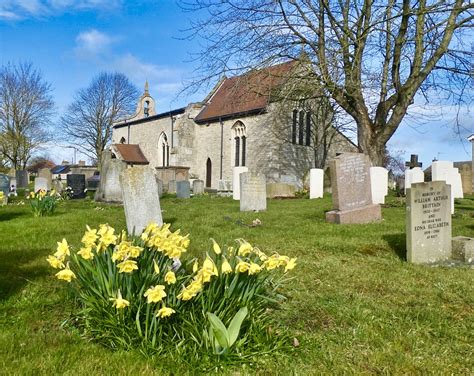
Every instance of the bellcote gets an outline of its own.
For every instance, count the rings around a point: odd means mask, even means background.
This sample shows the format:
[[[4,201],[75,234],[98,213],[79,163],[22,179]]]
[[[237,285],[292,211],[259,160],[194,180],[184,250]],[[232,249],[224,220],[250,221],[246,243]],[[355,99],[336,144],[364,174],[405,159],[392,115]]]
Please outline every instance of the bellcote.
[[[149,88],[148,81],[145,82],[144,92],[140,98],[137,105],[136,114],[135,118],[145,118],[151,116],[156,115],[155,106],[155,102],[154,100],[149,93]]]

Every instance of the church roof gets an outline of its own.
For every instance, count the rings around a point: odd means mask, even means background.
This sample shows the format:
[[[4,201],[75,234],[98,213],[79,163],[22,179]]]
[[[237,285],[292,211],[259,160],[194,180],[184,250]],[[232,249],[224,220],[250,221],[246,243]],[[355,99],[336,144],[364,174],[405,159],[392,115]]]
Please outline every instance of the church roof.
[[[201,123],[237,116],[245,115],[260,112],[265,109],[271,99],[271,94],[285,82],[297,61],[290,61],[259,70],[254,70],[240,76],[229,78],[225,78],[220,84],[205,105],[202,111],[196,116],[195,121]]]
[[[139,144],[113,144],[113,148],[119,155],[120,159],[127,163],[132,164],[141,164],[145,165],[150,163],[149,162],[144,155],[140,148]]]

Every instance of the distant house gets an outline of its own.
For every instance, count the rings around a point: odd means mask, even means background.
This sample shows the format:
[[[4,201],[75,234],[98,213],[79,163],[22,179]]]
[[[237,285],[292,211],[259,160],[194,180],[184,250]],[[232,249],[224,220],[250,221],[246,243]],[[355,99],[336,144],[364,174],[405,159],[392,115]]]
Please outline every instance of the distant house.
[[[315,153],[312,145],[310,113],[301,107],[298,101],[284,116],[279,117],[280,111],[279,104],[273,99],[273,93],[285,86],[293,70],[297,68],[297,62],[289,62],[250,72],[241,76],[222,79],[202,102],[190,104],[186,107],[159,114],[155,113],[155,102],[148,90],[148,84],[145,85],[145,90],[138,102],[136,113],[133,117],[114,124],[112,140],[113,145],[132,144],[134,153],[142,154],[149,165],[161,171],[174,169],[176,175],[182,170],[189,170],[189,178],[204,179],[205,187],[217,189],[220,181],[232,181],[234,167],[245,166],[251,171],[265,174],[268,182],[282,182],[295,184],[301,186],[309,169],[314,167]],[[333,128],[334,138],[328,153],[328,159],[341,152],[356,152],[357,148],[350,140]]]
[[[52,179],[63,180],[67,180],[67,175],[72,174],[84,174],[86,179],[90,178],[94,175],[97,170],[97,166],[92,165],[88,167],[82,160],[77,164],[63,164],[55,166],[51,169]]]

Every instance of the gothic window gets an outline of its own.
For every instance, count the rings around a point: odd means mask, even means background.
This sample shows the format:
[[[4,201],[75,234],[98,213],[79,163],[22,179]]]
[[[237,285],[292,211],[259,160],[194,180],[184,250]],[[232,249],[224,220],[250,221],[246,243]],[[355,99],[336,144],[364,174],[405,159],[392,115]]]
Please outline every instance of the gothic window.
[[[235,162],[235,166],[245,166],[246,162],[246,127],[241,121],[237,121],[232,128],[234,139],[234,148]]]
[[[296,144],[297,136],[297,122],[298,112],[295,108],[295,110],[293,110],[292,122],[291,139],[292,144]]]
[[[307,112],[306,113],[306,137],[305,142],[306,146],[310,146],[311,142],[311,112],[309,111]]]
[[[159,155],[158,161],[158,165],[164,167],[170,166],[169,165],[169,148],[168,139],[165,133],[161,133],[161,134],[159,138],[158,145],[159,150],[158,151],[158,157]]]
[[[294,109],[292,113],[291,134],[291,143],[294,144],[310,146],[311,142],[311,115],[310,111]]]

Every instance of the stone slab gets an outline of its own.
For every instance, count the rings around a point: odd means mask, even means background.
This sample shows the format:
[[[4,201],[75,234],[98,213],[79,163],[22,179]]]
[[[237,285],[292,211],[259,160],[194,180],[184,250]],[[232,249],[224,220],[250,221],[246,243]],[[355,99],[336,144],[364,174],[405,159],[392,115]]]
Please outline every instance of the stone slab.
[[[322,169],[317,169],[315,168],[310,170],[310,199],[322,198],[323,197],[324,189],[324,170]]]
[[[464,194],[468,194],[469,195],[473,193],[472,176],[472,169],[470,165],[471,164],[463,164],[460,171],[462,183],[462,189]]]
[[[291,184],[277,183],[268,183],[266,186],[267,198],[284,197],[295,197],[296,188],[295,185]]]
[[[176,184],[176,194],[177,198],[185,199],[189,199],[190,197],[190,185],[189,181],[185,180],[187,181],[177,181]]]
[[[17,188],[28,188],[29,180],[29,175],[27,171],[25,170],[19,170],[15,172],[17,173],[16,174]]]
[[[0,192],[1,190],[4,194],[4,196],[8,196],[8,194],[10,190],[10,178],[5,174],[0,174]]]
[[[266,201],[267,197],[266,190],[266,179],[265,175],[261,174],[253,174],[249,172],[240,174],[240,211],[265,211],[267,207],[267,203]]]
[[[172,194],[176,194],[177,192],[177,184],[176,180],[170,180],[168,183],[168,193]]]
[[[162,197],[164,192],[163,189],[164,189],[163,186],[163,181],[157,177],[156,176],[156,180],[158,189],[158,194],[160,198]]]
[[[85,175],[81,174],[68,174],[67,177],[67,187],[70,187],[72,190],[72,199],[81,199],[85,198],[86,194],[85,192],[86,188],[86,184]]]
[[[361,224],[370,223],[382,220],[381,207],[378,205],[370,205],[350,210],[341,211],[337,210],[326,212],[326,222],[340,224]]]
[[[193,194],[196,195],[202,195],[204,192],[204,181],[202,180],[194,180],[192,186]]]
[[[106,150],[103,154],[100,174],[99,192],[97,196],[99,201],[114,203],[120,203],[123,201],[122,190],[120,182],[120,177],[123,172],[127,168],[127,164],[123,161],[117,158],[112,158],[112,154],[110,150]]]
[[[451,257],[452,244],[451,213],[450,207],[451,197],[451,188],[443,181],[432,181],[434,182],[418,183],[414,184],[407,190],[406,209],[406,227],[407,261],[414,263],[431,263],[446,260]]]
[[[419,167],[413,167],[415,168],[405,170],[405,174],[404,189],[406,195],[406,190],[411,187],[412,184],[424,182],[424,174],[423,170]]]
[[[149,223],[154,222],[159,225],[163,224],[159,197],[158,192],[158,187],[154,170],[148,166],[133,166],[135,167],[125,169],[120,176],[120,181],[122,189],[122,194],[128,233],[131,234],[140,234]]]
[[[37,192],[40,190],[48,191],[51,190],[51,184],[48,185],[48,179],[43,177],[36,177],[34,183],[34,191]]]
[[[248,172],[248,168],[246,167],[234,167],[233,170],[233,179],[232,183],[233,193],[233,199],[236,200],[240,200],[240,174],[244,172]]]
[[[457,236],[452,239],[452,258],[458,260],[469,263],[474,263],[474,238],[467,237],[463,236]]]
[[[385,204],[385,196],[388,195],[388,170],[383,167],[370,167],[370,175],[372,198],[372,202],[375,204]]]

